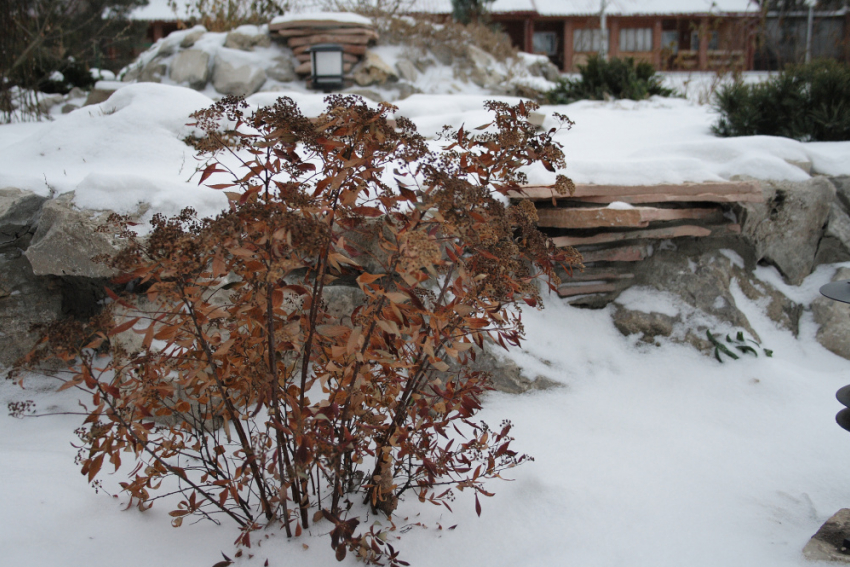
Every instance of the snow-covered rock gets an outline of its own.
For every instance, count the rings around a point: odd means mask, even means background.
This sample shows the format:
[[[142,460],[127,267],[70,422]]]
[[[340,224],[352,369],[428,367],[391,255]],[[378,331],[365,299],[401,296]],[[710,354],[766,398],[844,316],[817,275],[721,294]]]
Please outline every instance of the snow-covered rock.
[[[210,57],[208,53],[197,49],[188,49],[180,52],[171,63],[169,71],[169,77],[176,83],[187,83],[192,88],[199,90],[203,89],[206,85],[209,79],[210,73],[209,67]]]
[[[220,94],[246,96],[257,92],[265,82],[267,78],[265,70],[254,66],[238,57],[234,56],[232,51],[227,52],[223,50],[216,55],[212,79],[213,86]]]
[[[90,278],[105,278],[114,275],[114,271],[104,264],[93,261],[94,257],[101,255],[113,255],[118,249],[118,244],[106,233],[98,231],[98,227],[104,224],[109,213],[98,213],[76,210],[72,204],[73,194],[68,194],[46,201],[42,207],[37,229],[30,245],[24,254],[32,267],[34,275],[72,276]]]
[[[395,70],[376,53],[372,51],[367,51],[362,61],[354,71],[352,77],[357,84],[361,86],[383,85],[389,82],[393,82],[398,81],[399,77]]]
[[[755,247],[757,258],[775,265],[792,285],[799,285],[812,271],[819,242],[822,238],[832,203],[836,195],[836,188],[825,178],[813,178],[803,182],[770,182],[763,184],[766,200],[762,203],[749,203],[741,206],[744,212],[743,233]]]

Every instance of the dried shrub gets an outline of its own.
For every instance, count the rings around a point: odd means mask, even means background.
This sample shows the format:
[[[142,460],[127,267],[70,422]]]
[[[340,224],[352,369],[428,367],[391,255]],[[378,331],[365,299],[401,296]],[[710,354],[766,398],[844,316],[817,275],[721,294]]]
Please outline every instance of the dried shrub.
[[[525,118],[534,105],[486,103],[495,116],[489,131],[444,130],[445,151],[433,153],[408,119],[399,118],[395,129],[386,121],[391,105],[370,109],[357,97],[328,96],[326,113],[314,124],[287,98],[247,115],[244,102],[229,98],[193,116],[208,138],[200,181],[227,193],[231,206],[214,218],[199,219],[191,209],[174,218],[156,217],[146,239],[136,238],[120,217],[114,218],[130,243],[111,263],[123,274],[114,284],[130,283],[144,294],[108,292],[114,303],[88,325],[68,325],[49,335],[19,368],[34,364],[48,354],[70,365],[61,389],[76,388],[88,395],[79,461],[88,480],[95,484],[108,463],[116,472],[125,459],[133,462],[123,489],[141,510],[152,506],[164,481],[181,496],[171,520],[178,527],[186,517],[227,518],[240,527],[237,544],[249,546],[255,529],[276,524],[291,538],[321,521],[340,560],[350,551],[367,562],[404,565],[393,545],[394,523],[363,525],[370,512],[391,516],[403,497],[450,508],[455,490],[472,491],[480,515],[479,495],[491,496],[484,483],[529,459],[513,450],[510,421],[494,429],[475,419],[489,377],[464,367],[486,341],[506,347],[519,345],[524,332],[517,304],[540,305],[540,286],[556,287],[555,267],[568,269],[579,261],[575,250],[560,250],[535,227],[536,211],[528,202],[510,207],[502,196],[526,181],[519,168],[537,161],[552,169],[564,167],[564,157],[551,131],[538,135]],[[326,302],[331,287],[342,281],[355,282],[363,301],[349,313],[334,317]],[[138,348],[128,347],[127,334],[140,338]],[[449,361],[459,362],[462,370],[450,373]],[[220,138],[226,122],[229,139]],[[561,175],[558,187],[570,186]]]
[[[289,0],[191,0],[185,3],[185,8],[188,14],[188,25],[202,24],[208,31],[219,32],[228,31],[245,24],[260,25],[268,23],[271,19],[284,13],[289,9]],[[176,14],[179,8],[184,6],[183,0],[168,0],[168,5]]]
[[[498,29],[484,23],[463,24],[451,21],[442,23],[436,23],[426,18],[400,17],[382,14],[368,14],[374,19],[380,34],[382,43],[406,45],[413,49],[423,52],[436,45],[449,50],[453,57],[461,59],[467,57],[467,47],[471,45],[476,46],[500,61],[515,57],[518,51],[512,44],[509,37]]]

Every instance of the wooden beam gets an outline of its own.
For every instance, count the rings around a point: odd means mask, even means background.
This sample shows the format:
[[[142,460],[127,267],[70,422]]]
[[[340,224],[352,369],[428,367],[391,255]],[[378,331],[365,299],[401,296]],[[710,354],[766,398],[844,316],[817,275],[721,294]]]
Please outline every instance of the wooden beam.
[[[618,272],[609,270],[605,271],[589,269],[586,269],[582,272],[575,271],[572,276],[567,276],[563,278],[562,283],[602,280],[620,280],[633,279],[635,276],[631,273]]]
[[[580,251],[582,258],[582,262],[586,264],[597,262],[634,262],[644,260],[647,256],[647,251],[644,247],[636,246],[621,246],[614,248],[609,248],[600,250]]]
[[[712,231],[706,227],[690,226],[684,226],[637,231],[631,231],[611,233],[603,233],[588,237],[579,237],[567,236],[557,237],[552,239],[556,246],[574,246],[609,243],[639,239],[668,239],[682,237],[706,237],[711,235]]]
[[[367,45],[355,45],[342,43],[341,46],[344,54],[362,55],[366,53],[367,49]],[[305,53],[308,53],[311,46],[309,45],[304,45],[293,48],[293,53],[297,55]]]
[[[619,286],[615,284],[605,283],[600,284],[576,285],[562,285],[558,287],[557,292],[560,297],[571,297],[579,295],[591,294],[610,293],[618,290]]]
[[[717,209],[711,208],[679,209],[663,209],[647,207],[637,207],[629,209],[595,208],[564,208],[542,209],[537,211],[539,219],[538,226],[574,229],[626,227],[646,228],[650,222],[663,221],[690,220],[704,220],[718,222],[722,221],[722,212]]]
[[[558,199],[568,199],[598,203],[608,203],[616,201],[631,203],[671,202],[676,201],[699,202],[762,202],[764,199],[760,183],[756,181],[746,181],[742,182],[717,182],[629,186],[613,185],[577,184],[573,194],[560,195],[550,186],[526,186],[520,191],[510,191],[507,196],[514,199],[528,199],[532,201]]]
[[[741,232],[740,224],[728,224],[710,228],[688,225],[665,228],[629,231],[610,233],[603,233],[588,237],[578,237],[568,236],[556,237],[552,239],[557,247],[604,244],[631,240],[646,239],[668,239],[684,237],[699,237],[718,236],[726,234],[737,234]]]

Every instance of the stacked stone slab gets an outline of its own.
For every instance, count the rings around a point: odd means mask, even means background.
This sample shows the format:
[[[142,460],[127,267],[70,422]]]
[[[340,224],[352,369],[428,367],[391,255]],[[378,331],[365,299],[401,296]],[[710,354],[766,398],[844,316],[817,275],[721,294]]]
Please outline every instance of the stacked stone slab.
[[[754,181],[641,186],[577,185],[572,195],[557,195],[551,187],[529,186],[510,196],[515,199],[527,199],[535,202],[539,219],[538,225],[549,233],[556,245],[576,247],[582,254],[586,268],[581,274],[574,274],[557,290],[561,297],[603,296],[606,302],[634,282],[634,275],[625,265],[646,259],[651,242],[687,237],[697,238],[726,236],[741,233],[741,225],[728,219],[727,208],[733,204],[764,202],[764,197],[760,182]]]
[[[308,15],[302,20],[273,21],[269,26],[269,30],[273,37],[283,40],[293,52],[300,63],[296,68],[298,75],[309,75],[312,69],[309,49],[314,45],[331,43],[341,45],[343,50],[344,73],[348,73],[362,58],[366,53],[368,46],[372,45],[378,40],[378,34],[372,25],[365,23],[365,18],[355,20],[341,17],[337,20],[323,19],[310,19]]]

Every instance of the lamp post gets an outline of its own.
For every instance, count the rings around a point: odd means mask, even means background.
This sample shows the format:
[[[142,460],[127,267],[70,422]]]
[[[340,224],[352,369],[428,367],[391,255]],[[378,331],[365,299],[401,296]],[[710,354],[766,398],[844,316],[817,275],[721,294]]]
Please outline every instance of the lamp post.
[[[815,0],[807,0],[803,3],[808,7],[806,42],[805,61],[807,64],[811,62],[812,52],[812,42],[813,28],[814,10]]]
[[[841,280],[839,281],[830,283],[823,286],[819,290],[822,295],[830,299],[844,303],[850,304],[850,280]],[[850,384],[838,390],[836,394],[837,400],[846,407],[836,414],[836,421],[839,426],[850,432]]]
[[[322,90],[327,93],[336,89],[340,89],[344,86],[343,73],[344,69],[343,64],[343,50],[341,45],[335,44],[317,44],[310,48],[312,70],[311,73],[311,80],[312,88],[316,90]]]

